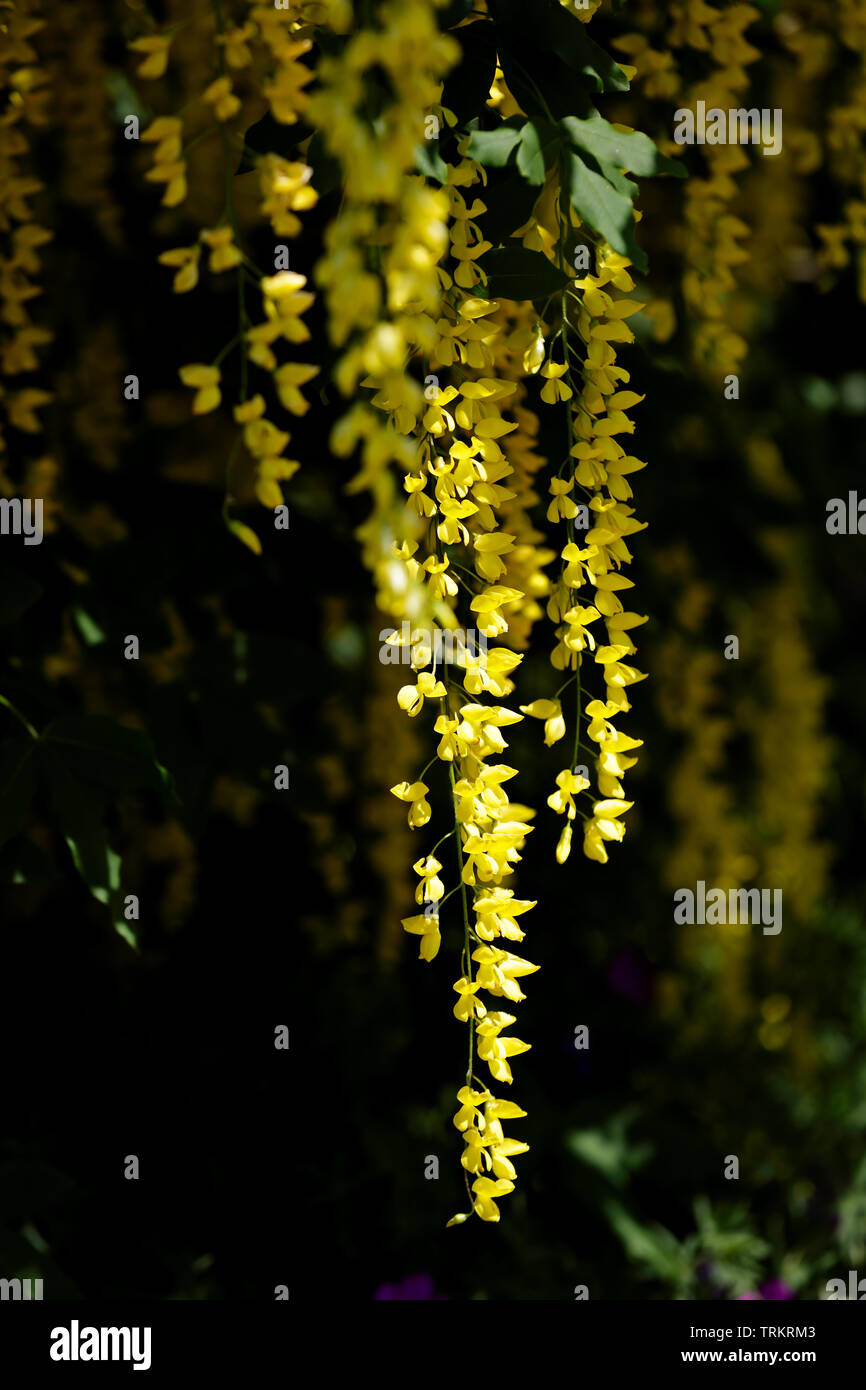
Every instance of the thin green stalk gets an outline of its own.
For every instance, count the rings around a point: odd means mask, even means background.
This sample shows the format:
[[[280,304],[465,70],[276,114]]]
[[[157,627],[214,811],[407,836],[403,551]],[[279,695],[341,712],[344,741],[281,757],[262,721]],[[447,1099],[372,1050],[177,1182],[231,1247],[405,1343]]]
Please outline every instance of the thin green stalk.
[[[34,727],[18,709],[5,697],[0,694],[0,704],[9,710],[21,723],[34,740],[38,740],[40,736],[38,732]]]

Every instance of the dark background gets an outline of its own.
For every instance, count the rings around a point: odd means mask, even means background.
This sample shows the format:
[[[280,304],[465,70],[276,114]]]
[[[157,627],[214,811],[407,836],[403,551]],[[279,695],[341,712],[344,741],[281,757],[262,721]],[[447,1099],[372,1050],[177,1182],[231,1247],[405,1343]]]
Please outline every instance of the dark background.
[[[272,1299],[279,1283],[301,1300],[367,1300],[420,1274],[425,1294],[456,1299],[571,1299],[580,1283],[596,1298],[729,1298],[758,1287],[808,1299],[866,1255],[863,801],[864,539],[826,535],[826,501],[863,485],[866,389],[853,267],[834,284],[746,285],[754,326],[738,403],[692,366],[686,331],[659,345],[644,318],[625,361],[641,394],[634,449],[650,466],[633,478],[638,515],[650,525],[633,543],[640,669],[627,730],[646,741],[627,790],[637,803],[609,865],[552,859],[558,828],[544,804],[562,760],[529,719],[512,733],[519,799],[540,808],[516,890],[541,901],[527,923],[526,953],[543,968],[528,980],[518,1030],[533,1046],[515,1067],[514,1097],[529,1113],[517,1132],[531,1144],[500,1225],[443,1226],[466,1202],[452,1116],[464,1066],[464,1030],[451,1016],[459,923],[445,918],[441,955],[426,967],[397,923],[412,911],[412,862],[446,827],[401,836],[405,813],[387,787],[415,775],[433,751],[428,728],[415,768],[399,763],[396,701],[383,716],[373,694],[392,672],[378,665],[379,616],[352,536],[367,504],[342,492],[352,465],[330,458],[324,440],[341,407],[323,371],[291,446],[304,468],[286,489],[292,528],[274,535],[241,475],[234,512],[259,530],[265,553],[255,558],[223,528],[219,504],[232,426],[214,416],[192,420],[176,367],[209,358],[232,331],[233,284],[212,280],[193,296],[173,296],[158,251],[185,242],[115,128],[105,200],[118,214],[117,231],[63,194],[68,144],[48,130],[37,148],[56,240],[44,253],[45,302],[56,336],[44,372],[55,384],[45,446],[61,461],[58,528],[37,548],[2,538],[8,593],[34,579],[39,595],[5,624],[0,690],[40,730],[59,713],[101,714],[146,731],[175,793],[121,790],[106,809],[107,836],[123,857],[123,890],[141,895],[140,951],[131,951],[77,873],[44,793],[0,854],[0,1045],[5,1058],[0,1153],[0,1273],[43,1276],[47,1298]],[[782,937],[751,939],[738,1009],[724,993],[720,955],[692,950],[672,921],[669,858],[690,827],[670,798],[686,739],[663,696],[682,682],[669,639],[718,658],[726,634],[742,631],[741,659],[716,671],[714,705],[730,722],[722,765],[708,780],[731,789],[726,821],[740,825],[761,866],[791,827],[767,814],[756,740],[774,726],[792,730],[777,776],[795,768],[792,802],[815,805],[812,841],[833,851],[811,894],[786,896]],[[769,666],[762,603],[783,585],[809,673],[824,679],[813,759]],[[654,272],[650,292],[678,294],[672,236],[682,191],[665,182],[647,194],[641,237]],[[550,694],[549,627],[542,625],[511,704]],[[339,198],[325,195],[292,250],[292,267],[308,274]],[[771,1050],[760,1041],[760,1001],[775,994],[791,1000],[792,1039]],[[752,436],[776,443],[789,488],[768,489],[747,461]],[[373,859],[372,806],[395,836],[387,874]],[[812,221],[839,196],[822,172],[808,184]],[[182,828],[187,850],[161,858],[152,835],[167,824]],[[704,582],[711,598],[698,624],[683,621],[683,595]],[[330,360],[316,309],[308,361]],[[93,519],[97,503],[123,526],[113,539]],[[126,373],[140,375],[141,402],[122,402]],[[774,561],[765,537],[783,533],[791,559]],[[434,768],[437,819],[447,807],[446,776]],[[142,661],[123,661],[125,634],[140,635]],[[73,612],[83,611],[102,635],[88,646]],[[9,433],[12,458],[31,457],[34,442]],[[723,1178],[724,1155],[741,1155],[740,1182]],[[273,791],[273,768],[289,765],[290,791]],[[290,1051],[274,1051],[276,1025],[291,1027]],[[542,441],[553,458],[556,424],[546,412]],[[574,1050],[576,1025],[590,1027],[590,1052]],[[126,1154],[139,1156],[140,1180],[123,1179]],[[439,1181],[423,1177],[428,1154],[440,1159]],[[190,222],[214,225],[219,199]],[[122,62],[107,36],[103,55],[110,70]],[[663,557],[685,552],[688,571]],[[0,710],[0,737],[16,725]]]

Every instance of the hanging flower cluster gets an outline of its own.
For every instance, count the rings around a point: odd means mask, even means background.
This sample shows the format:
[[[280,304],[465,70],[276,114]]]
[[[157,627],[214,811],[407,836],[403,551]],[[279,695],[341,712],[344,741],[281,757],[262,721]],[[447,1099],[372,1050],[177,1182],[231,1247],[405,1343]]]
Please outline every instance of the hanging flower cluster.
[[[826,136],[829,163],[836,180],[850,194],[843,205],[841,218],[835,223],[820,223],[816,229],[822,242],[819,258],[820,268],[831,273],[845,267],[852,259],[855,264],[859,297],[866,303],[866,155],[863,150],[866,133],[866,4],[861,0],[840,0],[838,8],[829,18],[828,29],[837,32],[842,45],[854,57],[854,67],[843,92],[843,100],[834,103],[829,113]]]
[[[259,171],[262,215],[276,238],[293,238],[319,200],[318,170],[339,187],[314,273],[334,357],[331,378],[344,401],[329,435],[334,456],[359,461],[345,488],[370,500],[357,534],[383,618],[382,661],[403,660],[409,670],[395,697],[406,717],[433,726],[433,757],[390,787],[412,830],[428,838],[414,863],[416,912],[402,919],[423,960],[434,962],[448,937],[445,904],[459,895],[462,924],[454,1016],[467,1027],[467,1067],[456,1116],[470,1209],[452,1219],[499,1220],[498,1200],[515,1187],[514,1157],[529,1148],[502,1127],[525,1113],[498,1091],[512,1082],[510,1059],[528,1050],[507,1007],[524,999],[520,981],[540,967],[522,954],[525,917],[537,901],[518,894],[514,880],[535,811],[510,797],[518,769],[508,757],[508,730],[526,715],[544,717],[546,745],[573,735],[573,759],[559,775],[548,806],[565,820],[556,853],[560,865],[569,857],[573,822],[582,816],[584,854],[602,864],[624,832],[623,776],[639,743],[617,726],[638,673],[630,632],[645,619],[626,609],[628,538],[638,531],[628,476],[644,466],[618,440],[635,429],[627,412],[640,401],[616,352],[634,338],[626,320],[641,307],[630,270],[644,259],[634,241],[636,187],[622,172],[678,173],[646,137],[592,115],[583,121],[556,120],[542,92],[543,44],[533,60],[520,39],[522,18],[510,0],[479,6],[444,33],[441,0],[376,0],[354,15],[347,5],[249,6],[243,23],[231,28],[220,7],[210,26],[214,71],[202,94],[179,114],[158,116],[143,132],[166,209],[183,208],[190,195],[188,161],[215,133],[223,149],[226,195],[221,215],[161,255],[179,295],[196,289],[202,269],[237,277],[238,334],[212,359],[180,368],[198,415],[221,407],[224,360],[238,347],[240,391],[233,413],[256,468],[255,492],[265,506],[277,508],[296,463],[285,459],[288,432],[271,423],[264,393],[249,394],[248,370],[266,371],[284,411],[302,415],[313,364],[279,361],[275,345],[305,343],[313,293],[288,263],[265,274],[253,261],[236,201],[233,176],[241,160]],[[546,615],[556,628],[552,665],[576,688],[573,716],[556,697],[518,706],[515,680],[535,627]],[[585,45],[583,26],[595,11],[544,0],[540,37],[551,46]],[[300,129],[295,148],[251,150],[250,99],[258,90],[274,123]],[[183,26],[133,41],[144,80],[162,81]],[[484,103],[469,111],[462,91],[463,41],[482,46],[489,69]],[[545,482],[540,423],[553,407],[568,443]],[[510,210],[500,192],[491,211],[487,186],[509,165],[533,195]],[[594,89],[627,90],[627,74],[591,44]],[[228,524],[255,550],[257,537],[229,514]],[[264,321],[251,321],[252,290],[262,294]],[[540,523],[541,491],[549,489],[548,534]],[[596,259],[577,267],[575,236]]]
[[[28,161],[34,136],[48,122],[46,76],[32,41],[44,24],[38,4],[25,2],[5,6],[0,33],[0,180],[0,368],[0,401],[8,426],[27,435],[40,435],[43,426],[37,412],[53,399],[50,392],[25,380],[40,368],[40,352],[51,341],[52,333],[31,316],[31,302],[40,295],[41,248],[53,238],[51,232],[38,223],[33,203],[45,186],[32,174]],[[18,490],[15,480],[7,475],[5,464],[6,440],[0,431],[0,490],[8,496]],[[38,473],[53,476],[53,462],[47,458],[33,462]]]
[[[735,269],[749,258],[745,246],[750,226],[732,210],[739,193],[738,176],[750,167],[750,154],[739,143],[702,145],[706,176],[689,179],[685,186],[680,252],[683,261],[682,292],[692,332],[692,349],[696,362],[717,375],[736,373],[749,348],[740,323],[734,318],[732,297],[738,283]],[[754,6],[738,3],[720,9],[701,0],[683,0],[669,7],[651,5],[642,17],[643,29],[614,39],[615,46],[634,61],[636,74],[647,95],[663,102],[666,123],[674,106],[694,109],[698,101],[725,111],[743,106],[750,79],[748,69],[761,55],[744,33],[760,14]],[[713,64],[697,81],[689,81],[687,74],[694,61]],[[660,143],[671,154],[679,152],[669,136]]]
[[[573,761],[578,763],[582,652],[591,651],[605,686],[604,699],[592,698],[585,703],[586,734],[599,747],[595,765],[599,795],[584,826],[584,853],[590,858],[607,863],[606,841],[620,841],[625,833],[621,817],[633,804],[624,800],[620,778],[637,760],[629,754],[641,744],[614,726],[613,719],[630,709],[626,688],[645,677],[627,661],[637,651],[629,632],[647,619],[626,609],[620,596],[634,584],[621,570],[632,558],[626,539],[643,528],[628,503],[633,493],[626,477],[646,465],[626,451],[615,436],[635,430],[626,412],[644,398],[620,387],[630,379],[627,371],[616,364],[616,344],[634,340],[626,320],[640,308],[640,302],[607,290],[631,291],[635,288],[626,259],[605,246],[599,249],[597,274],[574,282],[581,292],[576,329],[586,351],[580,363],[582,387],[574,396],[573,435],[569,456],[577,461],[572,482],[589,500],[585,507],[590,524],[579,540],[577,504],[572,503],[571,538],[561,554],[565,562],[559,585],[548,606],[551,617],[560,622],[558,645],[551,658],[556,669],[575,669],[578,694]],[[570,850],[570,824],[576,814],[572,794],[587,790],[588,779],[566,768],[558,780],[559,791],[548,800],[553,809],[568,816],[557,849],[557,861],[564,862]],[[591,627],[601,617],[608,641],[599,642]],[[586,602],[580,591],[587,584],[593,591]]]
[[[269,748],[293,762],[288,720],[310,698],[315,723],[292,765],[294,805],[309,868],[292,919],[323,954],[374,947],[383,966],[416,951],[439,998],[455,1051],[444,1123],[467,1195],[440,1213],[449,1226],[519,1216],[537,1145],[524,1107],[535,1041],[522,1005],[548,996],[551,895],[533,878],[531,848],[611,899],[613,928],[627,927],[634,883],[616,891],[639,815],[637,690],[650,669],[666,731],[658,799],[674,832],[656,831],[661,882],[778,883],[803,929],[824,918],[831,851],[819,828],[832,765],[814,608],[851,569],[840,542],[827,579],[809,572],[815,536],[779,514],[803,502],[781,462],[787,436],[838,397],[843,439],[862,411],[862,383],[815,347],[793,387],[766,389],[777,362],[757,351],[750,399],[720,407],[719,375],[740,368],[762,316],[785,336],[780,292],[792,282],[854,280],[866,299],[866,5],[863,0],[783,0],[766,4],[640,0],[629,9],[599,0],[171,0],[50,8],[40,0],[0,0],[0,495],[3,499],[4,622],[41,601],[48,643],[19,643],[1,696],[6,776],[2,880],[39,883],[55,850],[70,861],[130,947],[139,939],[120,911],[119,844],[124,882],[168,931],[184,922],[200,898],[196,830],[206,806],[242,826],[272,811]],[[810,1069],[821,1049],[803,1045],[805,1005],[771,977],[788,940],[760,944],[735,922],[669,941],[688,969],[651,971],[660,1013],[681,1013],[685,1055],[727,1026]],[[52,725],[64,708],[91,730],[124,747],[163,742],[183,796],[168,817],[153,821],[162,766],[104,803],[73,775],[68,796]],[[684,153],[669,140],[674,107],[784,107],[785,160],[722,144]],[[666,444],[663,530],[686,537],[655,554],[655,592],[671,590],[654,651],[644,633],[644,488],[643,391],[655,402]],[[740,561],[687,541],[694,495],[711,496],[713,470],[737,509],[763,499],[778,528],[748,528],[757,578],[739,586]],[[51,546],[16,556],[15,494],[39,498]],[[117,668],[120,611],[147,618],[138,666]],[[130,595],[129,570],[163,534],[170,567]],[[184,539],[195,511],[218,535],[202,564]],[[282,664],[269,668],[273,609],[286,596]],[[743,665],[727,667],[718,637],[736,628]],[[653,353],[674,331],[680,309],[689,351]],[[131,463],[148,482],[147,511],[124,484]],[[697,168],[678,199],[643,180],[681,177]],[[633,66],[614,63],[605,40],[622,21],[635,31],[612,41]],[[162,284],[149,341],[139,320]],[[212,590],[207,555],[231,559]],[[171,508],[171,481],[196,485]],[[155,238],[151,267],[138,256],[146,234]],[[162,452],[153,431],[177,424]],[[829,603],[832,641],[845,620]],[[230,771],[214,777],[223,739]],[[280,760],[272,790],[289,790]]]
[[[427,630],[455,631],[457,598],[468,591],[484,639],[508,631],[501,607],[523,595],[500,584],[514,537],[499,531],[499,507],[517,496],[507,485],[511,470],[499,441],[518,428],[500,413],[517,386],[493,375],[500,327],[489,321],[498,303],[474,292],[485,279],[476,262],[487,248],[479,224],[484,202],[466,191],[481,182],[482,170],[468,157],[449,167],[441,193],[401,169],[412,161],[422,126],[417,108],[400,109],[401,90],[411,103],[425,87],[434,121],[448,122],[450,113],[439,107],[434,65],[454,60],[454,44],[432,41],[434,9],[409,11],[384,5],[376,42],[362,30],[324,70],[326,84],[314,100],[314,114],[334,152],[346,164],[345,203],[329,234],[326,258],[316,273],[332,307],[332,337],[348,346],[337,369],[337,382],[346,393],[360,383],[372,394],[335,428],[336,451],[362,438],[362,471],[351,486],[371,489],[375,508],[362,530],[366,557],[378,582],[378,604],[393,619],[426,620]],[[500,1120],[520,1111],[473,1085],[475,1048],[498,1082],[511,1082],[508,1058],[527,1049],[525,1042],[501,1035],[515,1020],[510,1013],[488,1010],[478,992],[519,1001],[518,977],[538,968],[498,945],[523,939],[516,918],[534,904],[517,899],[507,883],[529,827],[503,787],[517,770],[497,760],[507,746],[502,730],[521,717],[506,706],[481,700],[485,694],[501,700],[514,688],[509,675],[521,658],[503,646],[480,654],[462,642],[457,653],[466,694],[439,667],[429,642],[420,641],[409,655],[416,680],[398,690],[398,704],[413,719],[430,703],[436,707],[437,758],[448,766],[456,842],[464,923],[463,959],[455,1015],[470,1026],[468,1077],[455,1123],[465,1136],[464,1167],[472,1179],[472,1206],[485,1220],[499,1219],[494,1197],[511,1190],[515,1173],[509,1157],[527,1147],[503,1137]],[[394,132],[389,166],[376,146],[365,178],[364,127],[355,139],[339,122],[340,102],[359,101],[350,79],[375,61],[389,73],[397,100],[382,107],[382,129]],[[417,914],[403,920],[404,930],[420,937],[420,956],[432,961],[441,945],[439,907],[446,893],[436,846],[415,862]],[[420,777],[391,788],[408,807],[408,825],[421,830],[432,818],[428,783]],[[359,225],[378,248],[368,265],[359,255]],[[425,389],[405,368],[412,358],[426,358]],[[359,292],[346,294],[346,271],[354,256]],[[400,492],[387,465],[395,460],[404,470]],[[461,573],[452,554],[457,548],[475,569]]]
[[[229,27],[220,7],[199,21],[212,41],[213,78],[183,115],[157,116],[140,134],[152,151],[152,163],[145,177],[163,187],[162,205],[177,208],[188,199],[187,155],[192,146],[216,136],[222,147],[225,195],[214,225],[199,228],[195,241],[162,251],[158,260],[174,271],[173,288],[176,294],[187,294],[198,286],[204,257],[210,275],[233,274],[236,281],[237,331],[209,363],[191,363],[179,368],[181,382],[194,391],[193,414],[208,414],[222,405],[222,363],[232,351],[240,357],[239,390],[232,417],[240,430],[227,469],[229,484],[223,510],[227,526],[256,554],[262,547],[255,530],[231,516],[233,472],[241,446],[252,464],[254,494],[262,505],[271,510],[284,506],[281,484],[291,478],[301,465],[285,455],[292,435],[267,416],[271,408],[261,390],[250,394],[250,366],[266,374],[267,384],[285,414],[302,417],[309,407],[302,390],[318,373],[319,366],[292,359],[281,361],[280,343],[294,347],[310,339],[304,316],[314,301],[305,276],[289,269],[289,250],[283,239],[297,237],[303,224],[298,215],[314,207],[318,197],[311,183],[312,169],[301,158],[288,160],[275,153],[250,151],[241,134],[245,108],[260,93],[274,121],[288,127],[297,123],[308,103],[306,89],[314,74],[302,60],[312,47],[306,13],[323,6],[299,5],[283,8],[252,4],[244,24]],[[236,176],[242,157],[248,157],[259,175],[260,215],[276,238],[274,274],[266,274],[246,255],[236,202]],[[143,56],[137,71],[140,78],[162,79],[170,60],[172,33],[146,35],[129,43],[132,50]],[[260,303],[258,318],[250,310],[251,295]]]

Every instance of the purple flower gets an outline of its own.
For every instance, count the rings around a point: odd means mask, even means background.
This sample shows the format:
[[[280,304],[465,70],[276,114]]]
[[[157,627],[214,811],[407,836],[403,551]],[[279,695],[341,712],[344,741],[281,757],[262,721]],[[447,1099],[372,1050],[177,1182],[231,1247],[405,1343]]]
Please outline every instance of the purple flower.
[[[794,1291],[782,1279],[774,1278],[761,1285],[758,1292],[751,1291],[738,1296],[736,1301],[748,1300],[752,1301],[771,1300],[786,1300],[795,1298]]]
[[[774,1278],[760,1286],[760,1295],[765,1300],[786,1300],[795,1298],[794,1291],[782,1280],[778,1278]]]
[[[375,1300],[445,1300],[447,1296],[435,1293],[433,1281],[430,1275],[423,1273],[407,1276],[398,1283],[386,1283],[379,1286],[373,1296]]]

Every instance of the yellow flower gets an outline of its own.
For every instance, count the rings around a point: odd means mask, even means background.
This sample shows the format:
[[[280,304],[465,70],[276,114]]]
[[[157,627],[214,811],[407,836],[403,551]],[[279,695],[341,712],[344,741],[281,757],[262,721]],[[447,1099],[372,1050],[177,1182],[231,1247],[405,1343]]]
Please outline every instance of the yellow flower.
[[[277,300],[291,296],[308,282],[306,276],[299,273],[286,270],[278,272],[272,276],[264,277],[261,282],[261,289],[264,296]]]
[[[161,253],[158,259],[161,264],[179,268],[173,282],[173,292],[182,293],[190,291],[197,285],[199,277],[199,265],[201,250],[199,244],[188,247],[175,248]]]
[[[426,798],[428,787],[423,782],[419,781],[410,784],[404,781],[391,788],[391,794],[402,801],[411,803],[408,818],[408,823],[411,828],[419,828],[428,823],[432,815],[430,803]]]
[[[566,820],[559,838],[555,853],[556,862],[561,865],[565,863],[570,855],[572,840],[572,825],[570,821]]]
[[[634,803],[615,798],[595,802],[592,819],[587,821],[584,827],[584,852],[587,857],[602,863],[608,863],[608,856],[603,841],[621,841],[626,829],[617,818],[631,808]]]
[[[248,45],[248,40],[255,37],[255,26],[248,22],[241,27],[235,28],[218,37],[218,42],[225,45],[225,51],[226,61],[229,67],[238,69],[249,65],[252,60],[252,55]]]
[[[263,156],[259,163],[260,184],[262,193],[262,213],[270,219],[273,231],[278,235],[295,236],[299,234],[302,225],[295,213],[313,208],[318,200],[318,195],[311,182],[313,171],[311,167],[299,161],[289,162],[272,153]]]
[[[244,425],[243,436],[245,446],[254,457],[261,459],[271,456],[279,455],[290,440],[290,436],[287,432],[281,431],[265,418],[259,416]]]
[[[233,231],[229,224],[212,230],[202,230],[200,234],[202,240],[210,249],[209,268],[212,273],[219,273],[234,268],[242,262],[242,254],[240,250],[233,242]]]
[[[219,407],[221,400],[221,393],[219,388],[220,372],[218,367],[202,364],[189,364],[179,369],[179,376],[184,385],[196,389],[197,393],[193,402],[193,414],[205,414]]]
[[[261,555],[262,551],[261,543],[255,532],[249,527],[242,523],[230,518],[227,523],[230,530],[256,555]]]
[[[288,363],[279,367],[274,373],[274,380],[280,400],[285,409],[296,416],[302,416],[308,411],[309,405],[298,388],[305,384],[318,374],[319,367],[300,363]]]
[[[541,399],[550,405],[560,401],[567,401],[572,398],[573,392],[571,386],[566,382],[562,380],[568,368],[566,363],[559,364],[549,361],[541,368],[541,373],[547,380],[541,391]]]
[[[569,820],[573,820],[577,814],[574,799],[574,795],[588,788],[590,784],[586,778],[569,770],[565,769],[556,776],[556,783],[559,790],[548,797],[547,804],[558,813],[566,813]]]
[[[512,890],[497,884],[475,899],[473,906],[476,917],[476,932],[481,940],[490,941],[500,936],[512,940],[523,940],[525,935],[516,923],[515,918],[536,906],[536,901],[515,899]]]
[[[26,388],[7,396],[5,404],[9,421],[15,428],[28,433],[39,433],[43,426],[35,413],[36,409],[53,400],[53,394],[37,388]]]
[[[435,679],[432,673],[424,672],[419,677],[416,685],[406,685],[398,691],[397,699],[399,707],[407,712],[410,717],[414,717],[422,710],[425,699],[431,699],[444,698],[447,692],[446,688],[442,682]]]
[[[165,183],[166,187],[161,201],[163,206],[173,207],[178,205],[185,200],[187,194],[186,163],[182,160],[173,160],[169,162],[156,164],[145,176],[149,181]]]
[[[241,102],[233,95],[231,79],[227,76],[223,75],[210,84],[204,91],[202,95],[203,99],[214,107],[216,118],[222,122],[230,120],[240,109]]]
[[[516,1171],[509,1157],[528,1151],[530,1146],[523,1142],[507,1138],[498,1143],[492,1143],[489,1148],[489,1153],[492,1170],[496,1177],[513,1181],[516,1177]]]
[[[460,1132],[464,1132],[481,1118],[480,1113],[480,1107],[491,1100],[490,1093],[486,1091],[476,1091],[467,1085],[461,1088],[456,1097],[461,1103],[461,1108],[454,1116],[453,1123]]]
[[[290,461],[280,456],[262,458],[259,462],[254,489],[258,500],[267,508],[273,509],[283,504],[283,494],[277,480],[287,481],[301,468],[297,461]]]
[[[142,141],[149,142],[160,142],[170,138],[179,138],[182,131],[182,121],[180,117],[174,116],[163,116],[156,118],[141,134]]]
[[[524,351],[522,360],[523,370],[529,375],[536,375],[541,368],[544,358],[544,338],[541,324],[536,324],[530,344]]]
[[[561,701],[553,699],[538,699],[525,706],[519,706],[521,713],[545,720],[544,731],[544,740],[545,746],[550,746],[563,737],[566,731],[565,721],[562,714]]]
[[[480,1177],[473,1182],[472,1189],[475,1196],[474,1208],[477,1214],[482,1220],[496,1222],[500,1221],[500,1212],[493,1198],[500,1197],[509,1193],[514,1190],[514,1183],[507,1179],[492,1180],[486,1177]]]
[[[265,406],[264,399],[259,393],[246,401],[236,405],[233,410],[234,421],[239,424],[247,424],[259,418],[264,414]]]
[[[484,1170],[490,1171],[491,1165],[491,1160],[486,1148],[490,1141],[482,1135],[481,1131],[473,1127],[467,1130],[464,1134],[465,1149],[461,1157],[461,1164],[469,1172],[478,1173]]]
[[[499,609],[507,604],[512,604],[524,598],[523,592],[517,589],[496,585],[492,585],[473,599],[470,605],[471,610],[480,616],[477,619],[479,630],[488,638],[498,637],[508,630],[508,622]]]
[[[310,39],[300,39],[280,44],[280,63],[275,79],[263,88],[263,93],[269,102],[274,120],[284,124],[294,124],[308,101],[303,89],[313,78],[312,70],[295,60],[310,50],[312,46]]]
[[[435,732],[443,735],[437,747],[437,756],[444,761],[453,761],[457,753],[456,731],[460,722],[457,718],[450,718],[443,714],[436,719],[434,726]]]
[[[501,1030],[516,1021],[514,1016],[507,1013],[498,1012],[489,1014],[476,1026],[476,1035],[478,1039],[478,1057],[486,1062],[494,1079],[510,1084],[514,1080],[506,1058],[520,1054],[530,1049],[530,1045],[517,1038],[500,1038]]]
[[[171,42],[171,35],[155,35],[131,41],[128,46],[131,50],[147,55],[137,68],[137,75],[147,79],[155,79],[163,76],[166,71],[169,47]]]
[[[467,1022],[471,1018],[483,1019],[487,1012],[486,1007],[476,996],[477,992],[480,987],[478,983],[472,981],[468,976],[463,976],[454,984],[453,988],[458,994],[458,1000],[453,1009],[454,1016],[460,1021]]]
[[[155,165],[165,165],[177,160],[181,156],[183,127],[180,117],[158,117],[141,133],[141,140],[146,143],[155,143],[154,160]]]
[[[546,515],[548,522],[555,523],[561,520],[570,519],[577,515],[578,509],[577,504],[567,495],[573,491],[574,483],[573,479],[563,479],[553,478],[550,483],[550,492],[553,499],[548,507]]]
[[[522,1001],[525,996],[515,982],[516,978],[535,972],[539,967],[517,956],[503,950],[486,945],[476,949],[471,958],[479,963],[478,980],[482,988],[493,994],[505,997],[514,1002]]]
[[[444,894],[444,885],[438,875],[442,865],[432,854],[418,860],[413,866],[413,871],[422,879],[415,889],[415,899],[418,904],[434,902],[439,902]]]
[[[402,927],[409,933],[421,936],[419,958],[429,961],[435,958],[441,943],[438,913],[432,912],[428,914],[419,914],[402,920]]]

